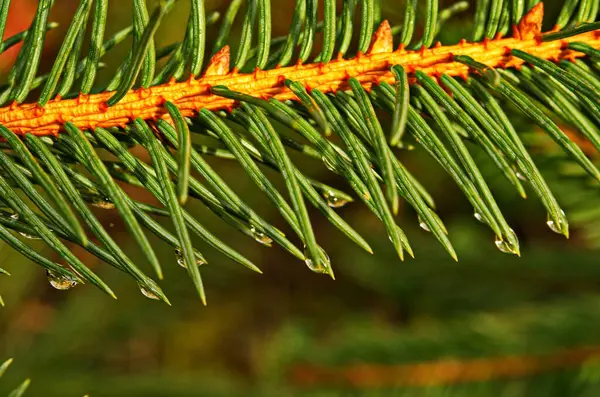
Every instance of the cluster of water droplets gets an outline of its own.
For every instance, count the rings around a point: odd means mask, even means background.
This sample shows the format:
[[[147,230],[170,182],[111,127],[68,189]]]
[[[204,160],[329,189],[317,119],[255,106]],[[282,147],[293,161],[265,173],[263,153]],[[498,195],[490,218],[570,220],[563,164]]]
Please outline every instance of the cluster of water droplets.
[[[175,251],[175,255],[177,259],[177,264],[183,268],[187,268],[187,264],[183,256],[183,254],[180,248],[176,248]],[[200,266],[206,263],[203,260],[196,258],[196,266]]]
[[[270,247],[274,241],[262,231],[255,226],[253,224],[250,228],[250,231],[254,239],[261,244]]]
[[[561,234],[565,234],[565,229],[568,227],[564,211],[562,210],[560,211],[561,215],[556,223],[548,213],[547,223],[549,228],[556,233]],[[495,243],[497,248],[501,251],[505,253],[509,253],[516,254],[518,251],[518,247],[514,245],[500,236],[496,236]],[[478,221],[483,223],[487,223],[484,217],[479,213],[475,211],[474,216]],[[514,241],[517,241],[516,235],[511,228],[511,232],[514,238]]]
[[[28,234],[23,232],[18,232],[20,235],[28,239],[35,240],[40,240],[41,238],[37,236]],[[19,220],[19,215],[15,213],[11,215],[11,219],[15,220]]]
[[[51,270],[46,270],[46,274],[49,282],[52,287],[58,290],[69,290],[77,285],[77,280],[69,276],[60,274]]]

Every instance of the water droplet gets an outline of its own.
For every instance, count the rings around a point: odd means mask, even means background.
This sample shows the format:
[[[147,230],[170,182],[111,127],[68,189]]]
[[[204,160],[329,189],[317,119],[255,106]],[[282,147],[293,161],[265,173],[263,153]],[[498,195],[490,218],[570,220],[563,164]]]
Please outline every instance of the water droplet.
[[[326,168],[335,173],[337,173],[337,172],[333,163],[325,156],[323,156],[322,159],[323,163],[325,164]]]
[[[518,254],[519,250],[518,245],[516,246],[511,242],[503,239],[502,237],[498,236],[496,236],[495,240],[495,244],[498,249],[503,253]],[[512,236],[512,240],[517,241],[518,241],[516,235],[512,229],[510,229],[510,232]]]
[[[159,297],[151,291],[149,290],[145,287],[140,284],[138,284],[140,291],[146,298],[153,300],[159,300]]]
[[[431,231],[428,225],[424,222],[420,216],[418,217],[419,225],[420,227],[427,232],[431,232]]]
[[[511,167],[516,177],[522,181],[523,181],[527,182],[528,180],[526,176],[521,173],[518,167],[519,166],[513,165]]]
[[[313,263],[312,258],[309,257],[309,255],[306,245],[304,248],[304,253],[306,258],[305,262],[308,268],[312,271],[316,273],[323,274],[327,274],[331,271],[329,269],[330,267],[330,259],[328,255],[323,248],[319,247],[321,254],[321,260],[316,264]]]
[[[183,268],[187,268],[187,265],[183,257],[183,253],[182,253],[181,249],[177,248],[175,249],[175,253],[177,260],[177,264]],[[205,262],[197,258],[196,259],[196,266],[200,266],[206,263]]]
[[[72,288],[77,285],[77,281],[71,277],[59,274],[51,270],[46,270],[47,277],[49,282],[52,287],[58,290],[68,290]]]
[[[23,232],[18,232],[20,235],[28,239],[35,240],[40,240],[41,238],[37,236],[28,234]],[[15,213],[10,216],[11,219],[15,220],[19,220],[19,215]]]
[[[115,207],[114,203],[111,202],[109,198],[103,198],[105,199],[100,199],[93,202],[92,205],[99,208],[109,210],[114,209]]]
[[[476,212],[474,214],[475,219],[480,222],[482,223],[486,223],[485,219],[484,218],[480,213]]]
[[[260,243],[266,246],[270,247],[272,244],[273,240],[269,237],[262,231],[257,228],[253,225],[250,228],[251,233],[255,240]]]
[[[561,234],[563,234],[563,228],[568,225],[566,225],[566,221],[565,214],[563,210],[561,210],[560,213],[560,218],[556,224],[552,219],[551,219],[549,214],[548,213],[547,224],[550,229],[556,233]]]
[[[19,232],[20,235],[28,239],[33,240],[41,240],[41,238],[37,236],[36,236],[21,232]]]
[[[323,197],[326,201],[329,207],[334,208],[340,208],[344,206],[348,203],[348,200],[338,197],[335,192],[328,190],[323,193]]]
[[[496,246],[501,252],[508,253],[510,252],[510,250],[506,241],[504,241],[501,237],[497,236],[496,235],[495,242]]]

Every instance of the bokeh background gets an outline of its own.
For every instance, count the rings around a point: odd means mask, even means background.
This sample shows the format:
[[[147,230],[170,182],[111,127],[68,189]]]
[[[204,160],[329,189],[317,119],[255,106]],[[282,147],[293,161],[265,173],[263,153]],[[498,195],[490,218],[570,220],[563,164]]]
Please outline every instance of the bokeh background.
[[[132,281],[78,249],[74,250],[113,287],[120,299],[115,302],[87,284],[65,293],[51,288],[42,270],[0,243],[0,264],[13,275],[0,278],[0,292],[7,305],[0,309],[0,361],[14,356],[15,362],[0,382],[0,395],[4,395],[26,377],[32,378],[29,396],[190,396],[277,396],[300,395],[333,396],[600,396],[600,200],[596,186],[579,173],[530,125],[524,122],[519,125],[572,222],[572,238],[568,241],[550,232],[539,202],[519,199],[494,170],[479,162],[521,243],[522,259],[500,253],[495,247],[492,234],[474,219],[470,206],[447,176],[420,150],[401,152],[402,159],[434,196],[460,259],[456,264],[419,225],[412,210],[404,208],[398,218],[415,249],[416,259],[399,262],[379,222],[359,202],[347,205],[339,211],[367,239],[376,252],[372,257],[350,243],[314,211],[313,220],[318,238],[330,255],[338,280],[311,273],[303,264],[276,247],[267,249],[227,227],[196,202],[189,207],[202,222],[262,268],[264,275],[253,274],[199,243],[211,263],[202,268],[210,305],[202,307],[185,272],[176,263],[175,254],[166,248],[157,250],[167,275],[162,285],[174,306],[170,307],[144,298]],[[207,158],[244,199],[269,220],[286,230],[275,210],[232,161]],[[49,70],[77,1],[57,1],[49,18],[62,26],[48,34],[42,69]],[[181,0],[163,23],[156,40],[160,47],[181,39],[190,4]],[[37,2],[33,0],[13,1],[6,35],[11,35],[28,27]],[[95,209],[105,223],[114,223],[113,235],[135,259],[143,260],[114,211]],[[468,35],[472,10],[459,15],[446,25],[440,39],[450,43]],[[131,11],[129,2],[111,2],[107,36],[130,23]],[[290,25],[293,1],[273,0],[274,35],[284,34]],[[308,162],[301,168],[334,186],[345,186],[321,164]],[[109,54],[101,78],[107,79],[128,50],[128,41]],[[405,8],[401,0],[383,0],[383,15],[398,24]],[[0,56],[0,72],[5,78],[16,54],[10,51]],[[224,10],[229,1],[206,0],[206,10]],[[562,1],[546,2],[547,13],[555,14]],[[38,249],[51,257],[52,253],[39,242]],[[233,37],[238,37],[241,22],[234,25]],[[129,189],[130,194],[147,200],[139,191]]]

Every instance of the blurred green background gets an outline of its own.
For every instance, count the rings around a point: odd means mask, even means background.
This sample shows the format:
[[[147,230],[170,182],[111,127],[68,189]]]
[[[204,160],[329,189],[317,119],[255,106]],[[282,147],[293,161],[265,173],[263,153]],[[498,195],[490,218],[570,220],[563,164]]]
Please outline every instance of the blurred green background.
[[[120,299],[115,302],[87,284],[65,293],[51,288],[42,270],[5,246],[0,244],[0,264],[13,275],[0,278],[0,292],[7,305],[0,309],[0,361],[13,356],[16,361],[0,382],[0,395],[4,395],[26,377],[33,378],[28,396],[190,396],[287,395],[347,396],[600,396],[600,233],[598,189],[579,174],[566,179],[571,165],[547,147],[544,156],[534,147],[540,165],[573,222],[572,238],[567,241],[549,231],[541,206],[533,199],[522,201],[490,167],[479,161],[506,215],[521,240],[522,259],[498,252],[487,229],[474,220],[471,207],[446,175],[421,151],[401,152],[402,160],[433,194],[461,262],[455,263],[419,225],[413,212],[404,208],[398,218],[415,249],[416,259],[399,262],[379,222],[361,205],[354,202],[339,211],[368,240],[376,253],[372,257],[351,244],[314,211],[313,220],[318,239],[330,255],[338,280],[311,273],[304,265],[276,247],[267,249],[231,230],[196,202],[189,209],[208,227],[259,266],[265,275],[253,274],[199,243],[211,263],[202,268],[209,301],[208,307],[201,306],[186,275],[169,249],[158,249],[167,276],[162,285],[174,306],[170,307],[142,297],[134,282],[77,249],[74,250],[113,287]],[[232,161],[207,158],[248,203],[276,225],[287,231],[273,208]],[[49,69],[77,1],[57,1],[50,18],[63,26],[49,34],[43,69]],[[182,38],[189,3],[182,0],[165,20],[157,37],[158,47]],[[14,0],[7,36],[28,27],[35,7],[35,0]],[[136,260],[143,258],[124,230],[114,211],[95,209],[105,224],[114,223],[112,234]],[[284,34],[290,25],[293,1],[273,0],[274,35]],[[449,22],[440,38],[450,43],[468,35],[472,9]],[[129,2],[111,3],[107,36],[129,23],[131,12]],[[345,188],[339,179],[320,164],[308,163],[301,168],[334,186]],[[405,6],[401,0],[383,1],[383,16],[399,23]],[[126,53],[128,42],[104,58],[110,66],[101,73],[106,79]],[[0,56],[0,71],[5,77],[15,53]],[[206,10],[224,10],[228,1],[206,0]],[[561,1],[546,3],[548,14],[555,14]],[[522,132],[538,136],[534,128],[523,122]],[[238,36],[241,23],[234,25],[233,38]],[[53,256],[40,242],[38,250]],[[132,188],[130,194],[149,199]],[[508,363],[501,357],[516,357]]]

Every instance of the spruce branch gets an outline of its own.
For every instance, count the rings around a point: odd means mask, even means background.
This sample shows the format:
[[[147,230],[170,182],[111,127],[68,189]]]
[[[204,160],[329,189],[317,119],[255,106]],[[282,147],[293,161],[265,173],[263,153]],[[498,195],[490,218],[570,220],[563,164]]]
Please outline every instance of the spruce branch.
[[[590,176],[600,181],[600,172],[579,143],[559,127],[558,120],[575,130],[600,151],[600,25],[595,21],[600,0],[587,0],[583,6],[566,0],[553,30],[543,34],[544,3],[515,0],[477,1],[471,40],[448,45],[433,42],[448,19],[467,5],[464,1],[442,10],[437,0],[427,0],[422,14],[416,12],[416,1],[408,1],[402,27],[381,19],[379,0],[345,1],[338,16],[335,1],[297,0],[289,35],[272,37],[271,9],[277,4],[268,0],[230,1],[214,44],[207,43],[207,27],[218,21],[219,13],[206,14],[202,0],[192,0],[184,39],[158,49],[153,38],[176,0],[163,1],[152,11],[143,0],[132,0],[132,24],[105,41],[108,7],[106,0],[81,0],[49,74],[37,75],[45,35],[54,25],[48,21],[52,0],[41,0],[30,29],[1,43],[2,51],[20,41],[24,42],[0,94],[0,194],[0,239],[46,269],[53,285],[67,288],[88,281],[114,297],[113,290],[73,254],[63,241],[71,241],[133,278],[146,297],[169,301],[158,285],[133,262],[91,211],[89,205],[116,210],[159,279],[163,278],[163,268],[145,232],[150,231],[170,246],[192,280],[202,300],[206,300],[200,265],[208,261],[192,243],[193,234],[247,268],[260,273],[258,267],[207,229],[184,205],[196,199],[236,230],[266,246],[278,244],[314,271],[334,276],[333,267],[309,216],[309,203],[350,240],[371,253],[369,243],[334,210],[353,200],[353,196],[306,176],[288,154],[294,150],[310,161],[319,161],[342,178],[382,224],[400,258],[414,254],[406,232],[395,223],[402,200],[415,210],[419,225],[434,236],[454,259],[458,258],[430,192],[405,168],[401,149],[414,143],[427,152],[456,183],[472,206],[476,218],[491,228],[498,250],[520,255],[519,243],[472,153],[475,145],[523,199],[530,187],[547,212],[549,229],[569,237],[568,220],[511,119],[520,115],[532,120],[574,162]],[[205,160],[206,155],[234,160],[287,222],[295,236],[287,236],[247,204]],[[104,54],[131,34],[134,44],[106,86],[98,86],[95,78]],[[11,230],[26,238],[40,238],[66,261],[61,266],[39,255]],[[160,203],[157,207],[132,199],[121,183],[137,186],[151,193]],[[232,23],[243,18],[242,34],[234,56],[230,50]],[[286,184],[282,192],[263,171],[263,165],[278,172]],[[0,5],[0,33],[5,29],[10,1]],[[144,148],[152,161],[148,164],[128,150],[135,146]],[[170,217],[175,233],[166,230],[152,216]],[[380,122],[378,109],[392,113],[391,129]],[[198,135],[210,136],[217,144],[196,145],[193,138]],[[423,36],[415,37],[416,24],[423,22]],[[318,31],[324,33],[321,49],[315,44]],[[106,150],[116,157],[106,160],[99,150]],[[99,243],[91,242],[86,231],[91,231]],[[84,36],[91,18],[91,37]],[[38,99],[31,92],[41,86]],[[155,61],[168,57],[163,67]],[[321,5],[324,19],[317,21]]]

